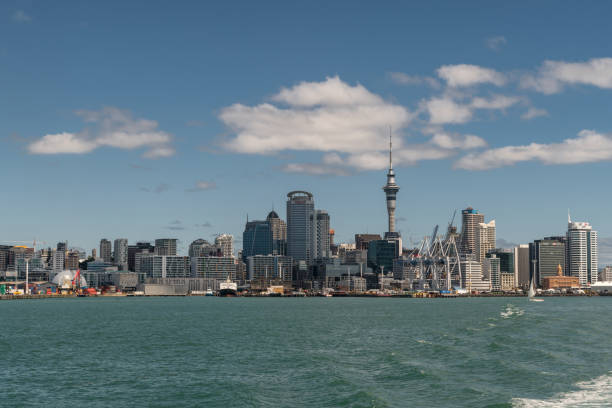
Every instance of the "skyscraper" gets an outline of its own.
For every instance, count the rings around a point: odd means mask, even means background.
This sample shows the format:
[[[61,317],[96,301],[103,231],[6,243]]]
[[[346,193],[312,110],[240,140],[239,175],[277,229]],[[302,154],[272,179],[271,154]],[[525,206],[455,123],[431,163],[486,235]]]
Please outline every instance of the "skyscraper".
[[[313,226],[312,251],[311,251],[313,259],[331,258],[330,247],[330,217],[326,210],[315,210],[313,217]]]
[[[165,239],[155,239],[155,246],[154,251],[155,255],[166,256],[176,256],[177,250],[177,239],[163,238]]]
[[[462,225],[460,246],[459,250],[463,253],[470,254],[476,254],[476,243],[478,231],[478,226],[480,223],[484,223],[484,215],[475,210],[471,207],[462,210]]]
[[[387,175],[387,182],[385,186],[382,186],[386,196],[387,209],[388,213],[388,230],[385,235],[385,239],[398,238],[399,234],[395,230],[395,220],[396,198],[397,193],[400,188],[395,182],[395,174],[392,165],[392,145],[391,132],[389,138],[389,167]]]
[[[294,261],[304,261],[311,264],[313,258],[312,249],[313,226],[314,204],[313,194],[303,191],[293,191],[287,194],[287,255],[293,258]]]
[[[102,239],[100,242],[100,258],[105,262],[110,264],[112,262],[111,249],[111,242],[107,239]]]
[[[476,242],[475,248],[476,260],[479,262],[483,262],[488,252],[496,248],[496,227],[495,220],[493,220],[488,223],[479,223],[477,227]]]
[[[221,234],[215,238],[215,245],[220,248],[221,256],[226,257],[234,257],[233,251],[234,253],[233,242],[233,236],[229,234]]]
[[[557,276],[558,265],[561,265],[562,270],[566,270],[566,237],[547,237],[543,239],[535,241],[529,245],[530,259],[532,263],[531,270],[531,275],[538,285],[542,285],[542,278],[549,277]]]
[[[598,279],[598,248],[597,233],[588,222],[572,222],[568,214],[567,251],[567,257],[570,275],[579,278],[580,285],[584,285],[596,283]]]
[[[114,239],[114,265],[118,266],[119,270],[128,271],[128,240],[124,238]]]
[[[135,271],[136,265],[136,254],[144,252],[147,253],[154,253],[154,246],[149,242],[137,242],[136,245],[128,245],[128,271]]]
[[[267,216],[266,221],[270,224],[270,228],[272,235],[272,245],[273,249],[272,254],[279,255],[286,255],[287,251],[287,225],[278,215],[273,209]]]
[[[221,252],[219,247],[210,243],[206,240],[202,239],[197,239],[191,243],[189,247],[189,257],[198,257],[217,256],[221,256]]]

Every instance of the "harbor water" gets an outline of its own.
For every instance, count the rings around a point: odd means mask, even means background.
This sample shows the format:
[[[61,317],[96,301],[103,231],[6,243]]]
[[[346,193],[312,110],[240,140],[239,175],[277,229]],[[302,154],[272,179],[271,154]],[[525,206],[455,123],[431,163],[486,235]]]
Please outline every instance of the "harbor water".
[[[612,297],[574,297],[546,298],[544,302],[533,303],[524,298],[411,299],[407,298],[334,298],[103,297],[0,301],[0,406],[75,406],[104,407],[125,406],[174,407],[297,407],[481,407],[612,406]]]

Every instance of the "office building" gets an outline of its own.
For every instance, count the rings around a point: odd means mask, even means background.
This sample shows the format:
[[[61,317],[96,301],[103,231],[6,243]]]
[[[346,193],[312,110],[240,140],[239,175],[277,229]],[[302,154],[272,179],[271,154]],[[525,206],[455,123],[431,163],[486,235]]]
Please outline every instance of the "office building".
[[[513,278],[512,288],[518,287],[518,255],[516,249],[504,249],[498,248],[492,250],[488,252],[486,257],[492,257],[494,254],[499,261],[500,276],[502,274],[511,275],[515,278]],[[527,260],[526,258],[528,264],[528,245],[527,248]],[[529,270],[527,267],[527,274]]]
[[[272,254],[277,255],[286,255],[287,251],[287,224],[281,219],[275,211],[271,211],[268,215],[266,219],[270,226],[270,230],[272,235]]]
[[[612,282],[612,266],[608,265],[607,265],[599,271],[599,274],[598,281],[605,282]]]
[[[470,257],[465,257],[460,260],[461,272],[461,287],[469,292],[476,291],[481,292],[491,291],[491,282],[484,277],[482,271],[482,265],[478,262]]]
[[[398,251],[397,241],[393,239],[386,240],[382,240],[370,241],[368,250],[367,261],[367,265],[377,273],[381,273],[382,272],[387,274],[392,273],[394,259],[398,258],[400,255]]]
[[[114,265],[118,266],[118,270],[128,271],[128,240],[124,238],[119,239],[115,239],[114,244],[114,255],[113,259],[114,261]]]
[[[516,263],[517,275],[517,286],[524,289],[528,288],[530,281],[531,264],[530,260],[529,249],[529,244],[521,244],[515,248]]]
[[[66,252],[65,262],[64,269],[69,270],[75,270],[79,269],[79,265],[80,257],[78,252],[73,250],[71,250]]]
[[[541,240],[537,240],[530,244],[531,275],[537,285],[541,286],[543,277],[557,276],[558,265],[561,265],[562,270],[565,270],[566,262],[566,237],[547,237]]]
[[[56,247],[57,251],[63,252],[67,252],[68,248],[67,241],[63,241],[65,242],[58,242]]]
[[[107,239],[102,239],[100,242],[100,257],[104,262],[108,263],[112,263],[112,255],[111,242]]]
[[[476,244],[479,232],[478,228],[479,224],[484,223],[484,215],[475,210],[471,207],[462,210],[462,226],[459,250],[461,253],[468,254],[476,254]]]
[[[189,257],[181,256],[151,255],[147,254],[140,257],[139,273],[143,273],[147,278],[185,278],[190,276],[190,261]]]
[[[323,259],[331,257],[330,242],[331,244],[330,229],[330,217],[326,210],[315,210],[313,216],[313,224],[312,251],[311,251],[313,259]]]
[[[136,254],[141,252],[150,253],[154,253],[154,246],[149,242],[137,242],[136,245],[128,245],[128,257],[127,255],[128,263],[128,270],[134,272],[136,269],[135,264],[136,266]]]
[[[568,215],[567,248],[567,257],[570,276],[578,277],[581,285],[586,286],[597,282],[598,276],[598,246],[597,233],[588,222],[572,222]]]
[[[222,255],[220,247],[214,244],[209,243],[207,240],[201,239],[196,239],[190,244],[188,253],[190,258],[195,257],[216,256],[220,256]]]
[[[60,272],[64,270],[65,268],[65,260],[66,252],[64,251],[52,250],[51,259],[51,267],[50,269],[54,272]]]
[[[229,234],[221,234],[215,238],[215,244],[220,250],[222,257],[234,257],[233,236]]]
[[[164,256],[176,256],[177,252],[177,239],[163,238],[165,239],[155,239],[155,246],[154,251],[155,255]]]
[[[491,291],[501,291],[501,277],[500,260],[495,254],[491,254],[486,258],[482,261],[482,267],[483,279],[487,280],[491,282]]]
[[[477,230],[475,248],[476,261],[481,262],[485,259],[487,253],[495,248],[496,244],[496,229],[495,220],[493,220],[488,223],[479,223],[477,226]]]
[[[313,246],[313,217],[315,209],[313,196],[311,193],[303,191],[293,191],[287,194],[287,255],[297,262],[303,261],[311,265],[313,258],[312,248]]]

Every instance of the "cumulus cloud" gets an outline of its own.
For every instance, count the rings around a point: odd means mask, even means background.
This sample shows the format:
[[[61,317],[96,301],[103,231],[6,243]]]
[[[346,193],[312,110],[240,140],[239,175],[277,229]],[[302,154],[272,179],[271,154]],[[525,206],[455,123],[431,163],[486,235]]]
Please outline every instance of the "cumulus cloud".
[[[498,86],[503,86],[507,80],[505,75],[492,69],[481,67],[476,65],[462,64],[456,65],[447,65],[440,67],[437,71],[438,76],[446,81],[450,87],[464,87],[488,83]]]
[[[216,187],[216,183],[211,181],[197,181],[194,187],[191,188],[186,190],[188,192],[195,192],[208,190],[217,188]]]
[[[545,94],[552,94],[560,92],[565,85],[577,84],[590,85],[605,89],[612,89],[612,58],[595,58],[584,62],[545,61],[536,74],[525,75],[521,81],[521,85],[525,88],[530,88]]]
[[[347,176],[351,174],[348,169],[326,164],[322,163],[289,163],[282,167],[282,171],[290,173],[302,173],[319,176],[328,176],[332,175],[339,176]]]
[[[236,135],[225,142],[225,147],[236,152],[258,154],[276,153],[285,150],[298,150],[352,152],[385,149],[384,129],[391,125],[395,129],[402,129],[412,120],[412,114],[404,107],[387,101],[358,84],[353,86],[344,82],[338,77],[331,77],[321,82],[303,82],[291,88],[284,88],[270,99],[280,105],[265,103],[254,106],[235,104],[223,109],[220,114],[220,118]]]
[[[32,154],[80,154],[89,153],[100,147],[110,147],[127,150],[131,150],[140,148],[145,149],[143,157],[152,159],[171,156],[176,152],[170,144],[173,138],[169,133],[159,130],[157,122],[152,120],[133,118],[130,112],[111,107],[107,107],[100,111],[77,111],[76,113],[86,123],[92,125],[77,133],[65,132],[53,134],[48,134],[29,144],[28,151]]]
[[[612,135],[601,134],[591,130],[582,130],[576,138],[567,139],[560,143],[544,144],[535,143],[519,146],[509,146],[491,149],[478,153],[472,153],[463,157],[454,164],[456,168],[471,170],[484,170],[506,166],[527,161],[537,161],[547,164],[576,164],[612,160]]]
[[[18,10],[13,13],[12,17],[11,17],[13,21],[20,23],[28,23],[32,21],[32,20],[31,16],[30,16],[22,10]]]
[[[472,119],[473,113],[469,106],[458,103],[451,98],[447,97],[442,97],[438,98],[433,98],[428,100],[423,104],[430,117],[430,123],[435,124],[458,124],[465,123]]]
[[[411,75],[405,73],[399,72],[392,72],[388,74],[392,80],[397,83],[403,85],[419,85],[426,84],[434,88],[440,88],[440,84],[439,81],[432,77],[427,76],[423,76]]]
[[[547,110],[533,107],[529,107],[527,111],[522,115],[521,116],[522,119],[527,120],[533,119],[539,117],[548,116],[549,114]]]
[[[499,51],[502,47],[506,45],[507,41],[505,37],[503,36],[493,36],[495,37],[490,37],[485,40],[485,43],[488,48],[495,51]]]
[[[487,109],[502,110],[510,107],[520,101],[520,98],[511,96],[501,95],[494,95],[490,98],[476,97],[472,99],[471,105],[473,108],[480,109]]]

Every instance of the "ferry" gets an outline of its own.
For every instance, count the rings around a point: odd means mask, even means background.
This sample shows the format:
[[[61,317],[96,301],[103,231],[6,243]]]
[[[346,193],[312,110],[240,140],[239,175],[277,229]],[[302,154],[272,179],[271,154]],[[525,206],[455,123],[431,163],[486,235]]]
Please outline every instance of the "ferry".
[[[228,274],[227,280],[223,282],[220,283],[218,295],[224,297],[233,297],[237,296],[237,283],[231,281],[231,280]]]

